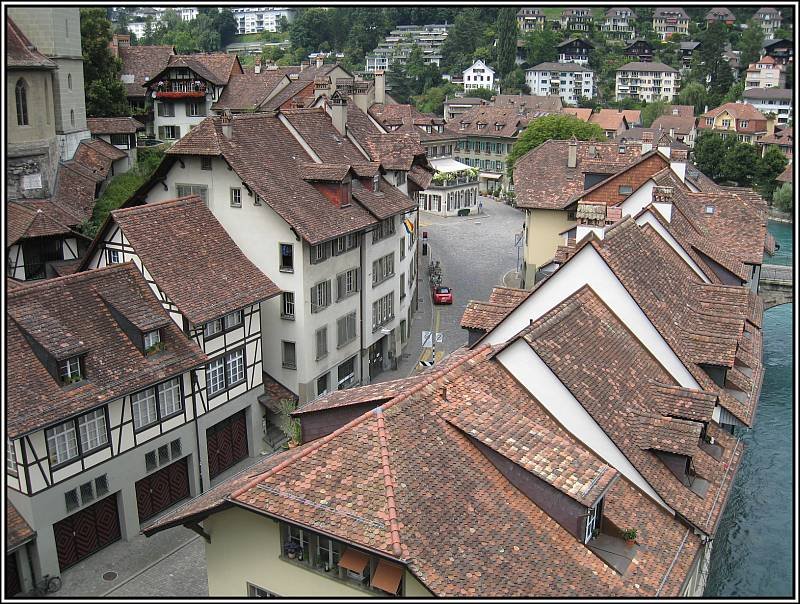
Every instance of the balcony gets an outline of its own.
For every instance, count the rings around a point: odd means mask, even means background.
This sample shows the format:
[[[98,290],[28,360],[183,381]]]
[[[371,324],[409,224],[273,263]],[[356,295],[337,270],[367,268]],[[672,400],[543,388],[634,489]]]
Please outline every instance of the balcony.
[[[432,181],[429,187],[431,189],[445,189],[479,182],[477,174],[473,176],[472,175],[460,176],[438,181],[440,182]]]
[[[205,83],[198,81],[160,81],[155,85],[154,98],[164,100],[197,99],[204,99],[208,92]]]
[[[155,98],[161,100],[170,100],[193,99],[205,99],[206,93],[202,91],[156,91]]]

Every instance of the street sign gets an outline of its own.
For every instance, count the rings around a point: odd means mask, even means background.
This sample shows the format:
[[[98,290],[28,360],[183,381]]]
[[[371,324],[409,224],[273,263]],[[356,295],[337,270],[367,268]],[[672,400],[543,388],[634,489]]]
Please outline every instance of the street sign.
[[[420,366],[425,367],[430,367],[434,365],[434,361],[433,360],[425,361],[420,360],[419,363]]]
[[[433,344],[432,331],[422,331],[422,347],[427,348],[432,348]]]
[[[523,234],[521,233],[519,234],[515,234],[514,236],[515,238],[514,243],[515,247],[519,248],[523,246]]]
[[[437,332],[436,335],[436,344],[443,343],[443,333],[439,332]]]

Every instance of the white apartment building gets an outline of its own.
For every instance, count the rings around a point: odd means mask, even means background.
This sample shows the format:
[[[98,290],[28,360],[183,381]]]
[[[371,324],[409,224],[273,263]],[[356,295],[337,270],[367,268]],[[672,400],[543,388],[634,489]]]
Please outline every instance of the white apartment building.
[[[388,34],[383,41],[370,53],[366,57],[366,72],[373,72],[379,70],[390,70],[394,63],[405,64],[414,46],[419,46],[423,53],[423,59],[426,64],[439,66],[441,59],[441,47],[447,37],[448,31],[452,25],[448,24],[430,24],[421,26],[411,25],[399,26]]]
[[[650,102],[654,100],[664,100],[671,103],[679,91],[680,77],[679,72],[666,64],[655,62],[633,62],[622,66],[616,72],[615,99],[619,101],[628,98]]]
[[[752,105],[765,116],[771,113],[776,115],[776,124],[784,124],[793,119],[793,91],[785,88],[772,87],[770,88],[753,88],[745,89],[743,96],[743,102]]]
[[[136,36],[136,39],[140,39],[145,35],[147,24],[144,22],[130,22],[127,24],[127,28],[130,33]]]
[[[531,94],[544,96],[551,95],[559,95],[565,104],[576,105],[580,97],[591,99],[594,95],[594,73],[591,69],[575,63],[566,63],[544,62],[525,71],[526,84],[531,88]]]
[[[465,92],[479,88],[486,88],[493,91],[495,87],[495,70],[485,64],[482,60],[478,59],[469,67],[463,71],[463,84]]]
[[[746,72],[745,81],[745,88],[784,88],[786,83],[786,77],[785,66],[778,63],[772,56],[763,56],[755,63],[750,64]]]
[[[766,39],[776,38],[775,31],[781,27],[782,17],[780,11],[771,7],[762,7],[753,16],[753,20],[759,24],[764,33]]]
[[[237,23],[237,34],[242,34],[259,33],[265,31],[274,32],[278,32],[281,17],[285,17],[287,21],[291,22],[294,18],[296,10],[290,7],[280,7],[251,6],[247,7],[231,7],[230,9]]]
[[[606,11],[604,19],[599,29],[611,37],[624,40],[632,40],[635,36],[635,28],[634,30],[636,15],[629,7],[612,7]]]
[[[653,30],[663,42],[675,34],[688,35],[689,31],[689,16],[681,7],[659,7],[655,9],[653,19]]]

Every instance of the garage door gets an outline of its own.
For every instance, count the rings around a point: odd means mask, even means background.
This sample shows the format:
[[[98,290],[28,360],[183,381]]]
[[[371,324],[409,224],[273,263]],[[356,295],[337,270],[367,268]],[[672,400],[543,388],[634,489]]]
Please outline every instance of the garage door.
[[[61,572],[99,550],[120,539],[121,535],[117,506],[116,495],[112,495],[54,524],[54,530],[59,564]]]
[[[245,410],[242,410],[208,429],[206,433],[209,471],[210,477],[213,478],[234,465],[248,456],[248,443]]]
[[[17,595],[21,590],[21,584],[17,564],[17,553],[15,552],[6,555],[5,572],[5,578],[6,582],[5,587],[5,591],[6,597],[11,597]]]
[[[140,523],[152,517],[189,496],[188,458],[183,458],[136,482],[136,490],[138,513]]]

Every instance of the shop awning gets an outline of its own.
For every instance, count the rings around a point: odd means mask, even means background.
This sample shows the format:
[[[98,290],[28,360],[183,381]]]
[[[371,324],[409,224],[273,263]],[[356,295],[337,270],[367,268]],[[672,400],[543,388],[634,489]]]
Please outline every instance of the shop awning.
[[[501,178],[503,174],[492,173],[488,173],[480,172],[479,175],[480,178],[490,179],[497,180]]]
[[[380,560],[377,567],[371,582],[371,586],[392,594],[396,595],[400,586],[401,581],[403,574],[403,567]]]
[[[343,553],[339,560],[338,564],[339,566],[356,573],[363,574],[365,569],[369,563],[369,556],[362,552],[348,547]]]

